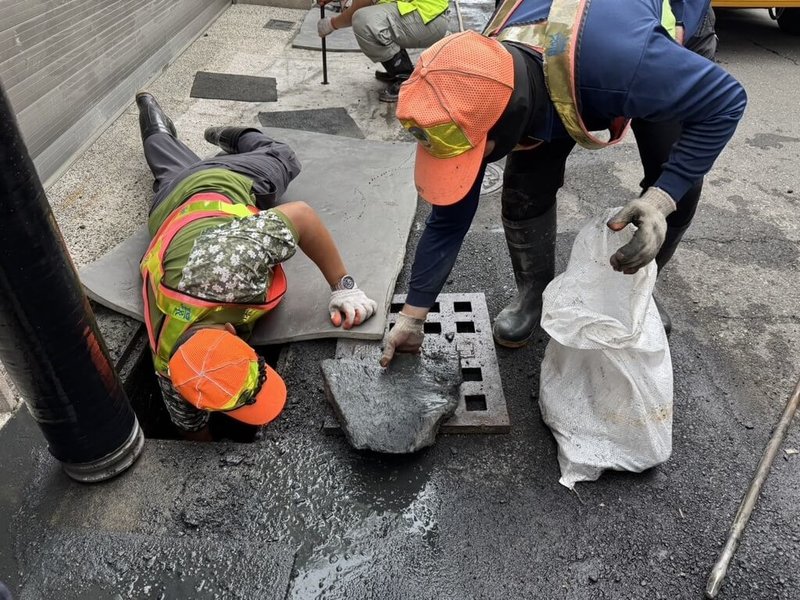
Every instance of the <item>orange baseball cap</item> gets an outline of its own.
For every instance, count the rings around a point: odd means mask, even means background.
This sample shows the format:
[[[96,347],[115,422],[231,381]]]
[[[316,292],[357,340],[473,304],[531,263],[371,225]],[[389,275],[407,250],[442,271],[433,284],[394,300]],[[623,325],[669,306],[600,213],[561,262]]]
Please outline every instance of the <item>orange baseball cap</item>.
[[[223,412],[230,417],[251,425],[264,425],[275,419],[285,407],[287,393],[285,384],[279,374],[263,361],[247,343],[237,336],[225,330],[204,327],[195,333],[179,347],[169,362],[169,372],[172,385],[186,401],[201,410]]]
[[[512,55],[498,42],[471,30],[446,37],[423,52],[411,76],[400,88],[396,114],[401,123],[419,142],[416,156],[415,181],[418,192],[428,202],[435,205],[448,205],[462,200],[474,182],[483,159],[488,133],[504,112],[514,88],[514,69]]]

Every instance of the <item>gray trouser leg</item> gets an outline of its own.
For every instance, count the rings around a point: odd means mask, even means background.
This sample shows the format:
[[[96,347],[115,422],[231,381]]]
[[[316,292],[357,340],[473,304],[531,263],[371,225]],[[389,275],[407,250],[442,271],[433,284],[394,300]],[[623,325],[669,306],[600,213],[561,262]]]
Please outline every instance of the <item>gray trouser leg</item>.
[[[163,201],[181,180],[201,170],[209,168],[223,168],[246,176],[253,180],[253,189],[260,208],[266,208],[274,205],[275,200],[284,194],[289,184],[300,172],[301,166],[294,152],[287,144],[279,142],[260,132],[248,132],[241,136],[237,143],[238,154],[224,154],[204,160],[197,159],[196,163],[180,172],[168,183],[157,190],[151,210]]]
[[[202,160],[182,142],[168,133],[155,133],[146,137],[143,143],[145,158],[155,179],[152,190],[157,193],[188,168]]]
[[[447,32],[447,11],[425,25],[417,10],[401,16],[395,2],[363,7],[353,14],[352,25],[356,39],[363,53],[374,62],[386,62],[402,49],[417,48],[426,48],[443,38]]]

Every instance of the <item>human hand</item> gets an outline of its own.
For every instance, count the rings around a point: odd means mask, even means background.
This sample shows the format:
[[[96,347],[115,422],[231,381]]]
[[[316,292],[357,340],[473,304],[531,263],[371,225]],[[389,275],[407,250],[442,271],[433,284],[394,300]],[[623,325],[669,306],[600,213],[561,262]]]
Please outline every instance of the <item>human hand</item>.
[[[638,228],[630,242],[617,250],[610,260],[613,269],[628,274],[635,273],[654,259],[664,242],[667,226],[666,217],[677,209],[675,202],[666,192],[656,187],[650,187],[641,197],[630,202],[607,222],[607,226],[614,231],[620,231],[632,222]]]
[[[394,326],[390,332],[380,360],[380,365],[384,367],[388,366],[394,356],[395,352],[414,353],[419,353],[424,339],[424,330],[423,332],[424,319],[410,317],[400,312]]]
[[[335,327],[341,326],[347,330],[362,323],[370,318],[377,310],[377,303],[366,295],[363,291],[356,287],[349,289],[336,290],[332,291],[329,305],[329,309],[331,321]],[[344,321],[341,319],[344,314]]]
[[[318,20],[318,33],[319,37],[323,38],[327,36],[333,32],[336,28],[333,24],[332,17],[326,17]]]

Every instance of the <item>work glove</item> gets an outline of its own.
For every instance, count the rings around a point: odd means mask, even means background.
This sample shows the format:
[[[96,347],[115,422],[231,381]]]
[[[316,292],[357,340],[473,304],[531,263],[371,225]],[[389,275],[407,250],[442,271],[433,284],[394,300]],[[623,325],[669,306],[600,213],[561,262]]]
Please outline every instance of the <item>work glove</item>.
[[[332,22],[332,17],[324,17],[318,21],[318,34],[322,39],[330,34],[336,29]]]
[[[331,321],[335,327],[341,326],[347,330],[354,326],[359,325],[370,318],[377,310],[377,303],[371,299],[359,288],[356,287],[352,289],[332,290],[329,305],[329,310]],[[342,315],[344,315],[344,321],[342,321]]]
[[[422,344],[424,339],[424,330],[423,332],[424,319],[419,319],[408,316],[400,312],[394,325],[390,332],[379,364],[383,367],[388,366],[394,356],[395,352],[414,353],[419,353]]]
[[[656,187],[650,187],[641,197],[630,202],[607,222],[607,226],[614,231],[620,231],[632,222],[638,228],[630,242],[617,250],[610,260],[613,269],[627,274],[633,274],[653,260],[658,253],[664,241],[667,227],[666,217],[676,210],[676,204],[669,194]]]

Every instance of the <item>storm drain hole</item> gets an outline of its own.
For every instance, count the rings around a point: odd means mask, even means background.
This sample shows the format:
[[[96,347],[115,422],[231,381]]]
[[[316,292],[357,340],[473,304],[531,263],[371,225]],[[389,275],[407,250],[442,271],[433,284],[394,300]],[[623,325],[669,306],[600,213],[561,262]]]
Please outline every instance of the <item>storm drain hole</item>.
[[[456,329],[457,333],[475,333],[475,328],[474,323],[470,321],[456,321]]]
[[[424,322],[423,329],[424,333],[431,334],[441,334],[442,330],[442,326],[441,323],[435,322]]]
[[[478,382],[483,381],[481,369],[479,368],[462,368],[462,377],[463,381],[474,381]]]
[[[438,302],[435,302],[429,310],[429,312],[438,313],[440,312],[440,306]]]
[[[390,308],[390,312],[393,313],[399,313],[404,305],[403,303],[391,303]]]
[[[478,394],[474,395],[465,395],[465,401],[466,411],[472,412],[475,411],[486,411],[487,409],[486,397],[482,394]]]
[[[471,302],[467,301],[458,301],[454,303],[454,312],[472,312],[472,307]]]

